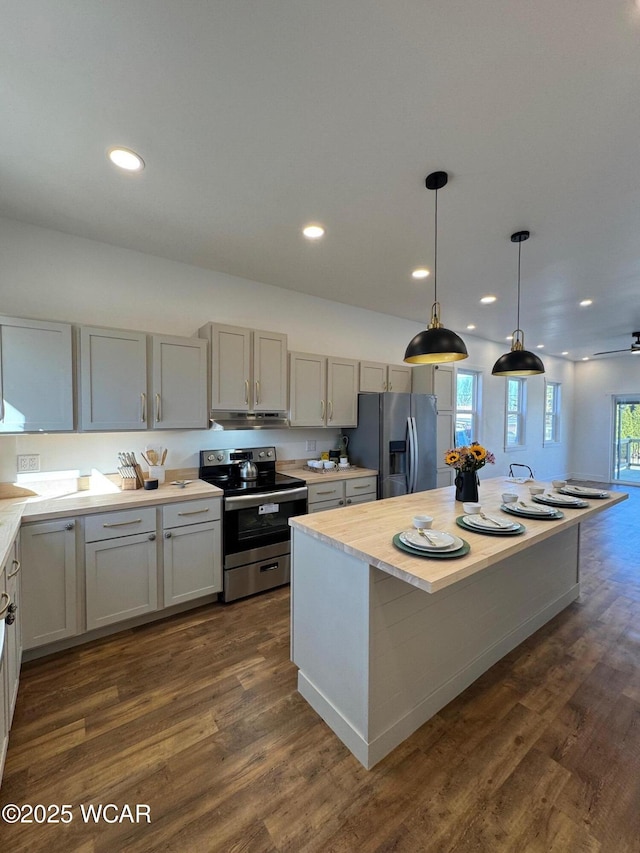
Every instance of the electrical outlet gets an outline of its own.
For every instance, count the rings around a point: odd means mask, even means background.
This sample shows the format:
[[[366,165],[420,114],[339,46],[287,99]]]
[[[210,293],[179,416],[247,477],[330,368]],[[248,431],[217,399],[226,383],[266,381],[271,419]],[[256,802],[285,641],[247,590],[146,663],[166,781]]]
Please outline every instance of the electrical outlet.
[[[312,452],[316,451],[316,440],[307,440],[306,443],[306,451],[308,452]]]
[[[36,472],[40,472],[40,458],[39,454],[21,454],[17,456],[17,473]]]

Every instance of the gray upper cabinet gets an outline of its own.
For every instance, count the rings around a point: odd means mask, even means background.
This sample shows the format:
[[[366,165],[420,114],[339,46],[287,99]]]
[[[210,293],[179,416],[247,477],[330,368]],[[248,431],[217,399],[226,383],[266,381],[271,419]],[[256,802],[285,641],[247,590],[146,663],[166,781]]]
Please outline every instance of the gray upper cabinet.
[[[290,418],[291,426],[323,427],[345,427],[357,425],[358,362],[350,359],[344,359],[313,354],[292,352],[290,356]]]
[[[406,365],[399,365],[362,361],[360,361],[360,382],[359,391],[364,392],[383,392],[388,391],[408,393],[412,391],[412,368]]]
[[[154,335],[148,340],[151,356],[151,404],[154,410],[150,425],[155,429],[177,429],[184,428],[203,429],[208,427],[207,389],[207,342],[201,339]]]
[[[71,325],[65,324],[0,317],[0,432],[7,433],[64,431],[73,429],[73,386]]]
[[[83,430],[105,431],[122,430],[140,430],[146,428],[148,415],[146,335],[142,333],[89,327],[81,327],[80,332],[80,388],[81,392],[80,425]]]
[[[286,411],[288,403],[287,368],[287,336],[283,334],[221,324],[210,323],[199,330],[200,336],[209,340],[211,345],[211,409],[215,411],[238,412],[265,412]]]
[[[148,426],[157,429],[206,428],[208,424],[207,397],[207,343],[201,339],[154,335],[130,331],[81,327],[80,332],[80,349],[81,429],[90,431],[144,430]]]

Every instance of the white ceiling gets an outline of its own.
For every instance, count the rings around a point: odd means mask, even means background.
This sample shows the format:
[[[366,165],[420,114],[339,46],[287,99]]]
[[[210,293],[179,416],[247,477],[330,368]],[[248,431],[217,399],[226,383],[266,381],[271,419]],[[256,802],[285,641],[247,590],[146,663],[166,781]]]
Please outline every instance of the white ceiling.
[[[640,8],[634,0],[378,0],[100,0],[2,0],[0,34],[0,215],[421,322],[429,317],[434,281],[414,282],[410,270],[433,261],[434,194],[424,188],[424,177],[433,170],[449,171],[449,185],[439,193],[438,288],[444,324],[464,334],[467,323],[476,323],[475,335],[500,342],[516,327],[517,246],[508,239],[515,230],[530,229],[532,238],[522,246],[522,321],[528,349],[544,342],[543,354],[569,350],[571,359],[632,345],[631,331],[640,330],[640,49]],[[147,168],[137,177],[120,173],[106,161],[105,150],[118,143],[141,153]],[[300,237],[300,227],[311,220],[326,225],[326,238],[313,246]],[[485,292],[499,297],[493,307],[478,304]],[[595,300],[591,309],[577,307],[584,296]]]

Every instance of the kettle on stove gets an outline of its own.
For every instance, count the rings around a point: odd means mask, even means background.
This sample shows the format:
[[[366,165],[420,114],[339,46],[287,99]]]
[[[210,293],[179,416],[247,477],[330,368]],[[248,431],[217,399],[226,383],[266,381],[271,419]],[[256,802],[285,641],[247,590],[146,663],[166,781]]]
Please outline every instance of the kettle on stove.
[[[240,479],[244,481],[256,480],[258,476],[258,470],[256,464],[251,460],[245,460],[239,464],[240,470]]]

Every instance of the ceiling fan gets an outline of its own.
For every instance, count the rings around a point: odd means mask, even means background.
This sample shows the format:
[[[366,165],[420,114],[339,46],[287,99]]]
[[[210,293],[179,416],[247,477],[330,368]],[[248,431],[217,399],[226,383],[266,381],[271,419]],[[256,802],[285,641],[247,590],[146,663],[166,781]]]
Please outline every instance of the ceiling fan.
[[[640,331],[635,331],[637,332],[632,332],[632,336],[634,336],[636,340],[632,343],[630,347],[625,349],[620,350],[599,352],[594,354],[594,356],[609,354],[626,352],[630,352],[633,354],[640,354]]]

